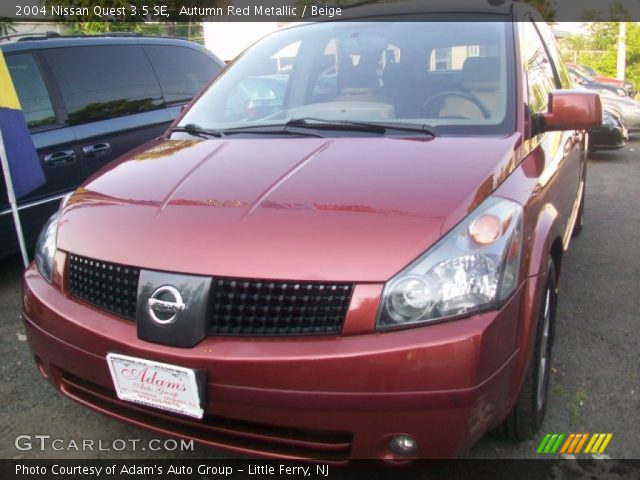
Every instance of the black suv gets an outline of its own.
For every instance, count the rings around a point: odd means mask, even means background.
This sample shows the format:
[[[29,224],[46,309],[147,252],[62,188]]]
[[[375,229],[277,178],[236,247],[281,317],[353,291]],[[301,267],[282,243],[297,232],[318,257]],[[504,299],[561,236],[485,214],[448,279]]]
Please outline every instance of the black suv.
[[[27,244],[32,246],[42,226],[59,205],[59,199],[104,165],[131,149],[161,134],[179,113],[181,106],[189,102],[225,65],[204,47],[185,40],[169,38],[126,36],[69,37],[53,38],[44,36],[0,45],[15,87],[46,177],[46,184],[18,200],[21,220]],[[0,179],[0,257],[18,252],[18,244],[4,181]]]

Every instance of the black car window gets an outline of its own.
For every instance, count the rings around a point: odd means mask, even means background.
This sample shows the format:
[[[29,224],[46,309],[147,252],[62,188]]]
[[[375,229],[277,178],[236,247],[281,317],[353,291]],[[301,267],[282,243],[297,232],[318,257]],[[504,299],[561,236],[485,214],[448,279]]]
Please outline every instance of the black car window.
[[[141,46],[137,45],[119,45],[117,46],[92,46],[72,47],[46,50],[44,54],[55,75],[65,102],[70,124],[76,124],[148,111],[162,106],[162,94],[154,72]]]
[[[164,98],[167,103],[183,103],[188,101],[200,91],[220,68],[213,60],[202,53],[190,48],[177,46],[159,45],[145,45],[144,48],[147,53],[160,82]]]
[[[5,59],[20,102],[22,110],[29,128],[35,128],[55,124],[56,120],[55,115],[47,89],[39,68],[32,53],[9,55]]]

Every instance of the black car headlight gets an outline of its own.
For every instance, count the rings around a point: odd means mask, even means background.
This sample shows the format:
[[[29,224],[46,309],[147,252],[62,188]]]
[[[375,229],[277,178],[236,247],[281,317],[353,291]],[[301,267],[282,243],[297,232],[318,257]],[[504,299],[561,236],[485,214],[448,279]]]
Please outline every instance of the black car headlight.
[[[377,319],[377,329],[391,328],[438,321],[496,308],[516,290],[522,245],[522,206],[515,202],[491,196],[424,254],[386,283]]]
[[[59,210],[51,216],[42,229],[37,240],[35,250],[35,263],[38,270],[43,277],[50,283],[52,282],[53,272],[53,266],[54,258],[57,246],[57,236],[58,226],[62,210],[71,195],[69,194],[62,199]]]

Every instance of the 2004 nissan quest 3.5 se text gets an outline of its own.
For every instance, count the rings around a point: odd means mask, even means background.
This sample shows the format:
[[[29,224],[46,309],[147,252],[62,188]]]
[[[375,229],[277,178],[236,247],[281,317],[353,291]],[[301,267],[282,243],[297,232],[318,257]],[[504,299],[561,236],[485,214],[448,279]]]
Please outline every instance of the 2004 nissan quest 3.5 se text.
[[[290,26],[257,42],[220,75],[161,137],[113,162],[64,200],[39,237],[35,261],[25,273],[23,315],[30,344],[41,374],[66,396],[104,414],[153,431],[249,455],[344,462],[361,457],[392,461],[459,456],[490,429],[499,428],[508,437],[525,440],[536,434],[545,413],[559,278],[563,257],[571,238],[581,230],[585,183],[586,130],[601,124],[601,103],[596,93],[570,90],[569,78],[547,27],[532,10],[518,3],[495,6],[474,1],[467,13],[453,13],[420,3],[363,7],[360,19]]]

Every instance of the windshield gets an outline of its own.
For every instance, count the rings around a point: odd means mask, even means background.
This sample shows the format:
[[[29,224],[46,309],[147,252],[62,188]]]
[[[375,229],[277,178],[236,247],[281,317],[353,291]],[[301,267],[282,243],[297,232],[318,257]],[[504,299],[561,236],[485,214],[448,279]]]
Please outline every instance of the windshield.
[[[584,81],[589,82],[593,82],[595,81],[593,77],[587,72],[579,68],[573,68],[575,69],[570,69],[570,72],[574,74],[577,78],[581,79]]]
[[[343,22],[311,24],[287,29],[270,35],[248,50],[216,80],[181,120],[180,126],[195,125],[202,129],[217,130],[270,126],[305,119],[339,122],[362,122],[383,124],[429,126],[443,134],[483,134],[508,133],[514,131],[513,53],[511,24],[503,21],[483,22]]]

